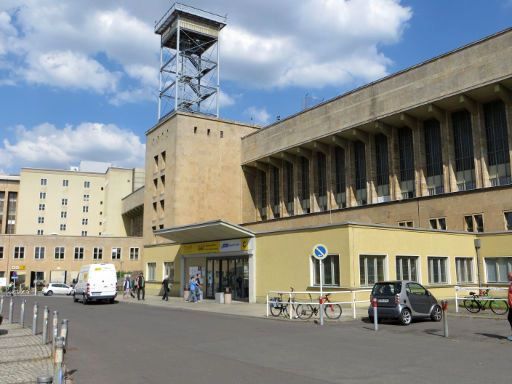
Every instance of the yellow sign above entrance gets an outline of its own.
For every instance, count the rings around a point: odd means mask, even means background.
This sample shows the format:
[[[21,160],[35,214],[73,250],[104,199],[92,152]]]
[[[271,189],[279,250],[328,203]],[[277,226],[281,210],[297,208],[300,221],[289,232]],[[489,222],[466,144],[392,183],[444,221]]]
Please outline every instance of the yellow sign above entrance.
[[[24,265],[13,265],[12,267],[11,265],[11,270],[20,270],[22,271],[26,269],[26,266]]]
[[[216,253],[236,251],[249,251],[249,239],[236,239],[234,240],[228,240],[207,242],[190,244],[185,244],[181,246],[180,252],[182,255],[199,254]]]

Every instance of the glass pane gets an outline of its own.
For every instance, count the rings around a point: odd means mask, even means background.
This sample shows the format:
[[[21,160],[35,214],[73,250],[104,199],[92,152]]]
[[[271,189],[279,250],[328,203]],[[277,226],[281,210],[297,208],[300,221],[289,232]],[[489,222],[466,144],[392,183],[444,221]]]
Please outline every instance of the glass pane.
[[[495,259],[486,259],[485,262],[486,262],[487,276],[487,281],[490,282],[496,282],[497,280],[497,275],[496,264]]]
[[[320,277],[319,279],[320,273],[319,266],[319,262],[316,258],[312,258],[313,260],[313,275],[314,285],[319,285],[320,283]]]
[[[507,270],[508,264],[507,259],[502,258],[498,258],[500,259],[497,259],[498,269],[499,276],[498,277],[498,281],[501,282],[506,282],[508,281],[507,276]]]
[[[333,278],[332,284],[335,285],[339,285],[340,281],[340,279],[339,272],[340,274],[339,267],[339,256],[335,255],[337,256],[331,256],[332,262],[333,276],[332,274]]]
[[[360,285],[362,286],[366,285],[365,277],[366,273],[365,264],[365,258],[364,256],[360,256]]]
[[[440,282],[445,282],[447,281],[446,276],[446,259],[439,259],[440,271]]]
[[[397,257],[396,260],[395,266],[396,270],[396,276],[398,280],[403,279],[403,275],[402,275],[400,266],[401,262],[401,258]]]
[[[409,262],[410,259],[408,258],[403,258],[402,263],[403,275],[403,279],[410,279]]]
[[[414,281],[416,281],[418,280],[417,275],[417,258],[411,258],[410,261],[410,268],[411,270],[410,275],[410,279]]]
[[[376,257],[377,261],[377,280],[379,281],[383,281],[384,279],[384,257]]]
[[[376,270],[375,272],[376,265],[375,258],[373,257],[368,257],[368,263],[367,261],[368,270],[368,274],[367,272],[368,278],[368,284],[370,285],[375,283],[376,277]]]
[[[331,260],[331,256],[329,256],[323,261],[324,277],[324,283],[327,285],[331,285],[332,283],[332,271]]]

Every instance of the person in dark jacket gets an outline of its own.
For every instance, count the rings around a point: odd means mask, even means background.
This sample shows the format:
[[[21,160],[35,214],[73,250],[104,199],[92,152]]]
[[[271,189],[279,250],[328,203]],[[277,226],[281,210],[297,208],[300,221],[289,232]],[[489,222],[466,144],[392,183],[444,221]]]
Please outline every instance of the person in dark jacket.
[[[137,295],[137,299],[140,300],[140,297],[142,293],[142,300],[145,300],[145,281],[144,277],[142,273],[140,273],[137,278],[136,281]]]
[[[169,277],[167,276],[165,276],[162,282],[163,289],[163,293],[162,300],[168,301],[169,291]]]

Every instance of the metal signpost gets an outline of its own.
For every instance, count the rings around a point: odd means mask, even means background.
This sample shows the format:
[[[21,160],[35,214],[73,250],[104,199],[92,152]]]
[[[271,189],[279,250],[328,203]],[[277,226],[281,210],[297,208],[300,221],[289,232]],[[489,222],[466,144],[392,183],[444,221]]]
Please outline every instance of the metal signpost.
[[[318,244],[313,247],[312,255],[319,261],[320,274],[319,278],[320,284],[320,296],[319,305],[320,325],[323,325],[323,260],[328,256],[328,250],[326,246],[322,244]]]

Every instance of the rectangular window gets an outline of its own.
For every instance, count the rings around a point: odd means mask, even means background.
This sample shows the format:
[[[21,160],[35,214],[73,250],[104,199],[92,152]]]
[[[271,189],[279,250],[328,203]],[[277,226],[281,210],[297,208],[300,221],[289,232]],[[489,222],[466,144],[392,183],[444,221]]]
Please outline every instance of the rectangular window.
[[[121,258],[121,248],[112,248],[112,260],[120,260]]]
[[[82,225],[88,225],[88,219],[87,218],[83,218],[82,221]]]
[[[69,180],[65,179],[64,179],[62,184],[64,188],[65,187],[68,187],[69,185]]]
[[[340,276],[339,259],[339,255],[329,255],[322,261],[323,271],[323,284],[327,286],[340,286]],[[313,286],[320,286],[320,261],[312,256],[311,258],[313,269]]]
[[[45,247],[40,246],[36,246],[34,249],[34,257],[36,260],[40,260],[44,259],[45,255]]]
[[[485,258],[485,262],[487,274],[487,283],[508,283],[507,273],[512,272],[512,257],[503,257],[501,258]]]
[[[388,141],[386,136],[382,134],[377,134],[374,138],[375,142],[377,181],[377,186],[389,185],[389,176],[388,153]]]
[[[473,283],[473,258],[465,257],[458,257],[455,259],[456,267],[457,283]]]
[[[360,255],[360,286],[371,286],[378,281],[384,281],[384,268],[385,256],[364,255]]]
[[[335,149],[335,172],[336,194],[336,200],[339,208],[344,208],[346,205],[346,188],[345,165],[345,150],[338,146]]]
[[[84,248],[82,247],[75,247],[74,250],[74,259],[77,260],[83,260],[84,256]]]
[[[90,188],[90,181],[84,181],[84,188],[86,189]]]
[[[47,184],[47,180],[46,178],[42,178],[40,181],[41,186],[46,186]]]
[[[469,190],[475,188],[474,166],[474,157],[473,140],[471,120],[471,115],[466,109],[452,114],[452,121],[454,145],[456,176],[457,185],[459,190]]]
[[[412,130],[406,127],[398,129],[399,159],[400,170],[399,175],[400,186],[402,194],[402,199],[414,198],[415,194],[415,171],[414,160],[413,137]]]
[[[46,198],[46,192],[40,192],[40,196],[39,194],[41,200],[47,199]]]
[[[65,255],[65,248],[63,247],[55,247],[54,252],[54,258],[58,260],[63,260]]]
[[[61,218],[67,218],[67,211],[61,211]]]
[[[481,214],[475,214],[473,215],[468,215],[464,216],[465,230],[468,232],[484,232],[484,226],[483,215]]]
[[[88,213],[89,209],[89,207],[87,206],[83,206],[83,213]]]
[[[61,231],[65,231],[66,229],[66,224],[60,224],[60,229]]]
[[[88,233],[86,232],[88,231],[81,231],[81,236],[86,237]]]
[[[9,192],[8,194],[7,215],[7,219],[6,234],[14,234],[16,231],[16,223],[17,201],[17,192]]]
[[[2,246],[0,246],[0,259],[3,259],[4,255],[4,247]]]
[[[418,257],[412,256],[396,256],[396,276],[397,280],[407,280],[418,281]]]
[[[310,204],[309,181],[309,169],[310,165],[308,159],[304,157],[300,157],[301,174],[300,187],[300,192],[301,206],[304,213],[310,213]]]
[[[37,235],[43,235],[44,234],[44,230],[40,229],[37,230]]]
[[[430,226],[431,229],[446,230],[446,219],[444,218],[433,218],[429,220]]]
[[[164,276],[168,276],[171,283],[174,283],[174,262],[164,262]]]
[[[402,221],[398,222],[398,224],[400,227],[405,227],[412,228],[414,226],[414,222],[412,221]]]
[[[139,256],[139,248],[137,247],[131,247],[130,250],[130,260],[138,260]]]
[[[24,259],[24,246],[16,246],[14,249],[14,259]]]
[[[325,154],[321,152],[316,152],[317,162],[317,187],[318,205],[320,211],[327,211],[327,177],[326,173],[327,169],[327,163]]]
[[[259,203],[260,215],[262,220],[266,220],[267,216],[266,214],[267,196],[267,190],[266,173],[262,171],[258,171],[259,187]]]
[[[43,224],[44,222],[44,218],[45,217],[41,216],[39,217],[38,218],[38,224]]]
[[[424,121],[424,134],[425,146],[426,168],[427,177],[437,176],[443,174],[443,166],[441,136],[440,122],[435,119]]]
[[[448,283],[447,276],[447,257],[428,257],[428,261],[429,283],[432,284],[442,284]]]
[[[95,247],[93,250],[93,259],[96,260],[100,260],[102,259],[103,249],[99,247]]]
[[[62,198],[61,203],[62,206],[67,206],[68,204],[68,199],[66,198]]]
[[[293,207],[294,199],[294,187],[293,168],[293,164],[287,161],[284,163],[285,177],[285,186],[286,206],[288,213],[290,216],[294,214],[294,205]]]
[[[508,139],[508,132],[506,114],[506,105],[500,100],[484,104],[484,116],[486,136],[489,178],[492,186],[496,186],[510,184],[511,180],[510,163]]]
[[[147,280],[150,281],[155,281],[156,279],[156,263],[147,263]]]
[[[44,211],[45,209],[45,204],[39,204],[39,211]]]
[[[354,153],[355,175],[356,199],[358,205],[367,205],[366,176],[366,164],[365,145],[362,141],[357,141],[353,143],[354,149]]]
[[[279,218],[280,216],[280,203],[279,178],[280,180],[279,173],[279,169],[275,167],[271,167],[271,176],[272,180],[271,185],[272,207],[272,211],[274,218]]]
[[[504,212],[505,225],[505,229],[508,231],[512,231],[512,212]]]
[[[84,194],[83,197],[83,201],[89,201],[89,196],[90,198],[89,194]]]

